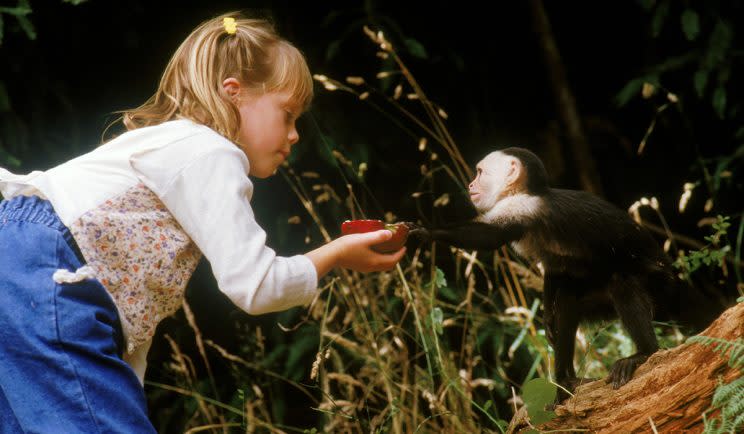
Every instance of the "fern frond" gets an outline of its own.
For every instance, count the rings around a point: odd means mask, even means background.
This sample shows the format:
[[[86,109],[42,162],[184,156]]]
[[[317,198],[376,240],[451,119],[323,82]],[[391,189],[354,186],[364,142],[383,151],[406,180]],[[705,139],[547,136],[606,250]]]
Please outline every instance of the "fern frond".
[[[729,401],[735,396],[740,393],[744,392],[744,377],[741,377],[727,384],[720,384],[716,390],[714,394],[712,403],[714,407],[719,407],[723,405]]]
[[[722,356],[726,356],[726,352],[730,350],[729,355],[729,366],[733,368],[739,368],[744,367],[744,339],[739,338],[732,341],[724,339],[710,337],[702,335],[699,335],[688,338],[687,343],[697,343],[708,346],[716,344],[714,351],[719,352]]]

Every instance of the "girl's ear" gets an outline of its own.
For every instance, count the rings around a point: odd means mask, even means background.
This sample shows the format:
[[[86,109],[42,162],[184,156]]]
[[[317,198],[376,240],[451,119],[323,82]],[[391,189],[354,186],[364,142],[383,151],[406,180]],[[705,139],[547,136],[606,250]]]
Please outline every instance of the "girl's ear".
[[[240,83],[236,78],[230,77],[224,80],[222,84],[224,90],[232,99],[237,98],[240,93],[241,87]]]

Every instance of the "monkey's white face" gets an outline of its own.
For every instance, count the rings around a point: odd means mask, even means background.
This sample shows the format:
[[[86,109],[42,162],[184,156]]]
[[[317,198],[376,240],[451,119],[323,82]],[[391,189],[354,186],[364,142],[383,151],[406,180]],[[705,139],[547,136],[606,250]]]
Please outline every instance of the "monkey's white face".
[[[481,160],[476,166],[476,177],[469,185],[470,198],[478,213],[484,213],[493,208],[496,203],[502,198],[510,187],[518,178],[521,165],[516,158],[497,151],[491,153]]]

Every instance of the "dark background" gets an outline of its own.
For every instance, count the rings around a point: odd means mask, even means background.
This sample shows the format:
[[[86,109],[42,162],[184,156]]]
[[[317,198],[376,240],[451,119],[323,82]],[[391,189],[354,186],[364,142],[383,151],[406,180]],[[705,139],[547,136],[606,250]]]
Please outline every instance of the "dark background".
[[[79,5],[50,0],[30,2],[33,13],[27,15],[37,34],[32,40],[12,15],[3,14],[4,36],[0,50],[0,81],[8,95],[0,95],[0,164],[17,173],[47,168],[95,147],[117,111],[137,106],[154,93],[162,70],[179,43],[199,22],[227,11],[241,10],[273,18],[280,33],[304,51],[312,72],[341,80],[350,75],[359,76],[390,94],[397,81],[374,79],[381,67],[374,44],[362,33],[361,25],[383,28],[428,96],[449,114],[446,124],[470,166],[492,150],[517,145],[532,149],[544,158],[556,186],[580,189],[553,97],[549,73],[536,38],[528,2],[370,1],[293,2],[289,1],[118,1],[90,0]],[[672,229],[699,240],[710,231],[696,227],[697,220],[719,213],[731,216],[736,229],[742,210],[742,121],[740,107],[742,45],[737,33],[744,11],[740,2],[687,2],[584,1],[562,2],[544,2],[570,87],[575,97],[606,199],[625,209],[642,196],[656,196]],[[390,210],[401,220],[446,219],[462,215],[466,199],[457,185],[442,180],[429,194],[429,202],[444,192],[451,192],[452,204],[422,217],[409,196],[420,188],[419,166],[426,158],[417,149],[418,142],[373,108],[345,92],[327,92],[318,84],[312,110],[299,121],[300,139],[291,161],[296,170],[314,170],[341,193],[344,182],[327,158],[329,146],[370,165],[365,182],[371,194],[365,195],[367,217],[378,218]],[[269,232],[269,244],[284,256],[306,251],[321,240],[284,179],[256,180],[254,206],[258,219]],[[294,316],[269,315],[256,319],[236,311],[216,289],[207,264],[203,262],[190,285],[189,297],[205,336],[234,350],[235,322],[271,324]],[[678,96],[682,103],[660,115],[642,157],[635,152],[665,95],[645,100],[636,95],[620,107],[616,96],[631,80],[655,71],[662,86]],[[709,85],[701,96],[694,91],[694,73],[702,68],[715,23],[724,20],[733,31],[724,59],[711,69]],[[715,189],[699,186],[685,214],[675,211],[683,183],[701,180],[703,166],[714,172],[722,160],[731,174]],[[168,382],[161,366],[170,356],[161,331],[151,354],[150,379]],[[700,36],[692,42],[684,37],[680,15],[694,4],[700,17]],[[188,348],[190,336],[181,313],[161,327]],[[716,113],[713,94],[714,83],[721,83],[728,101],[724,113]],[[690,54],[695,59],[678,67],[654,68],[670,59]],[[425,50],[425,57],[406,49],[404,39],[415,39]],[[168,397],[150,401],[155,413],[168,406]],[[714,209],[707,213],[702,208],[709,195],[716,198]],[[288,226],[285,219],[299,214],[305,224]],[[327,217],[340,221],[350,216],[329,209]],[[653,17],[666,2],[669,11],[662,19]],[[657,37],[652,36],[655,18],[663,23]],[[550,156],[560,155],[567,163],[559,168]],[[15,1],[2,0],[0,6],[17,6]],[[310,247],[303,241],[311,235]]]
[[[539,151],[547,136],[561,136],[548,73],[536,40],[527,2],[501,2],[496,6],[446,2],[325,2],[320,5],[283,1],[257,2],[89,1],[77,6],[55,1],[32,3],[33,13],[29,16],[39,37],[29,40],[12,17],[5,16],[5,37],[0,53],[0,76],[8,91],[11,112],[3,115],[2,148],[22,161],[18,172],[49,166],[96,146],[115,111],[137,106],[154,92],[159,76],[172,52],[193,27],[204,19],[229,10],[243,9],[273,18],[280,32],[305,52],[312,71],[342,80],[346,75],[362,75],[373,84],[380,67],[373,44],[362,34],[361,25],[382,26],[394,42],[406,37],[417,40],[425,49],[428,57],[420,59],[399,46],[399,51],[430,98],[449,112],[448,126],[466,159],[472,164],[492,149],[516,144]],[[691,167],[699,156],[714,157],[735,149],[731,139],[738,125],[718,123],[709,101],[691,99],[685,108],[694,119],[693,132],[685,130],[680,114],[670,113],[661,119],[643,157],[634,153],[658,105],[636,98],[620,109],[613,99],[630,80],[643,74],[652,65],[692,49],[683,36],[678,17],[683,7],[673,7],[658,38],[649,37],[652,14],[631,0],[597,4],[591,2],[549,3],[545,4],[569,82],[585,124],[607,198],[624,208],[642,195],[680,195],[682,182],[700,175]],[[378,113],[346,94],[327,93],[319,85],[312,113],[325,133],[342,148],[365,148],[370,163],[369,184],[404,186],[415,182],[415,175],[401,168],[417,167],[421,158],[414,141]],[[677,94],[690,87],[693,68],[664,77],[667,88]],[[304,139],[297,154],[319,147],[318,132],[305,116],[300,131]],[[383,207],[402,215],[411,213],[397,194],[389,195],[384,187],[376,191]],[[578,187],[570,169],[554,182],[563,187]],[[734,15],[742,9],[737,4],[713,8],[716,13]],[[730,105],[741,86],[732,78],[727,87]],[[301,165],[321,171],[324,166],[302,159]],[[282,188],[272,179],[264,190]],[[702,31],[710,30],[711,23],[702,22]]]

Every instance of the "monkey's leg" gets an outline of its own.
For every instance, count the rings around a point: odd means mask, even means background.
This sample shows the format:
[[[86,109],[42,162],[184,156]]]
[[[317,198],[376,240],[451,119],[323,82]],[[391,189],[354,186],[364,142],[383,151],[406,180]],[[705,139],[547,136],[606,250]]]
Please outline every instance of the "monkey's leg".
[[[613,365],[606,381],[613,384],[613,388],[617,389],[631,380],[636,368],[646,361],[650,355],[658,350],[658,345],[651,321],[653,317],[653,306],[647,290],[643,287],[643,280],[635,276],[615,276],[612,280],[609,292],[615,308],[622,323],[636,345],[637,353],[629,357],[617,360]]]
[[[571,284],[572,280],[563,276],[556,276],[546,275],[544,287],[546,332],[555,354],[555,374],[557,383],[572,392],[577,382],[576,374],[573,363],[573,359],[575,347],[575,338],[580,318],[578,313],[576,295]],[[568,393],[559,388],[556,402],[560,402],[568,397]]]

